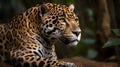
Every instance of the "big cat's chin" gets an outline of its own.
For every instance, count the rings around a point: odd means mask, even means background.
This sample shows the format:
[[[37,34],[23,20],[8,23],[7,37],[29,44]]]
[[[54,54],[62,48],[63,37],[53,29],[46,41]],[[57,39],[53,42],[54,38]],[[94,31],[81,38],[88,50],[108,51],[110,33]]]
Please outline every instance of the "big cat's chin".
[[[72,46],[73,46],[73,47],[77,45],[78,43],[77,39],[76,41],[71,42],[65,45]]]
[[[79,40],[78,39],[74,39],[74,40],[63,37],[59,38],[60,41],[66,45],[71,46],[76,46],[78,44]]]

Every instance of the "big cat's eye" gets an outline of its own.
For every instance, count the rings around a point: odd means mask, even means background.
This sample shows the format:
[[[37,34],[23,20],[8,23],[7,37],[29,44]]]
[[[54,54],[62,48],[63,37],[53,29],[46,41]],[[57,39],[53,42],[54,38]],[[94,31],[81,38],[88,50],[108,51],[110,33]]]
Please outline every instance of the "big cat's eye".
[[[76,18],[75,21],[78,21],[80,19]]]

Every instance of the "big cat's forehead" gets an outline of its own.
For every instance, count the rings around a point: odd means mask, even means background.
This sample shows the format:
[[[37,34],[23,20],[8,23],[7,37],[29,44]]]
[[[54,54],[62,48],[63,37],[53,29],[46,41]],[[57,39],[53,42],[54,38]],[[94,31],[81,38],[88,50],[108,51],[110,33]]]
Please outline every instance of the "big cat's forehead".
[[[64,16],[64,17],[74,19],[76,16],[74,12],[73,13],[74,9],[74,5],[72,4],[69,6],[58,4],[49,3],[45,4],[49,10],[49,14],[53,15]]]

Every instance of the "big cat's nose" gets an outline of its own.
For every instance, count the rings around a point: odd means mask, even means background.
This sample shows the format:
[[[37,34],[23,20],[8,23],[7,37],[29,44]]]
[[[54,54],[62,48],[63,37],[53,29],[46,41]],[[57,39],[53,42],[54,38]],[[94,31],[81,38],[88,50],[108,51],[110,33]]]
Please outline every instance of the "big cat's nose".
[[[71,32],[77,36],[80,36],[78,35],[82,32],[80,31],[73,31]]]

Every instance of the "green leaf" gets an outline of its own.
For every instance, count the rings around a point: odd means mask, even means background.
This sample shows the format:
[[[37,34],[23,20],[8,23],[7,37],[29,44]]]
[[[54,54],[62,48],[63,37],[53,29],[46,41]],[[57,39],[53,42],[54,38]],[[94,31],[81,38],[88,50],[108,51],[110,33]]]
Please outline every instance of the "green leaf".
[[[120,29],[112,29],[113,33],[117,36],[120,36]]]
[[[114,38],[112,39],[107,41],[103,47],[103,48],[107,47],[120,45],[120,38]]]

